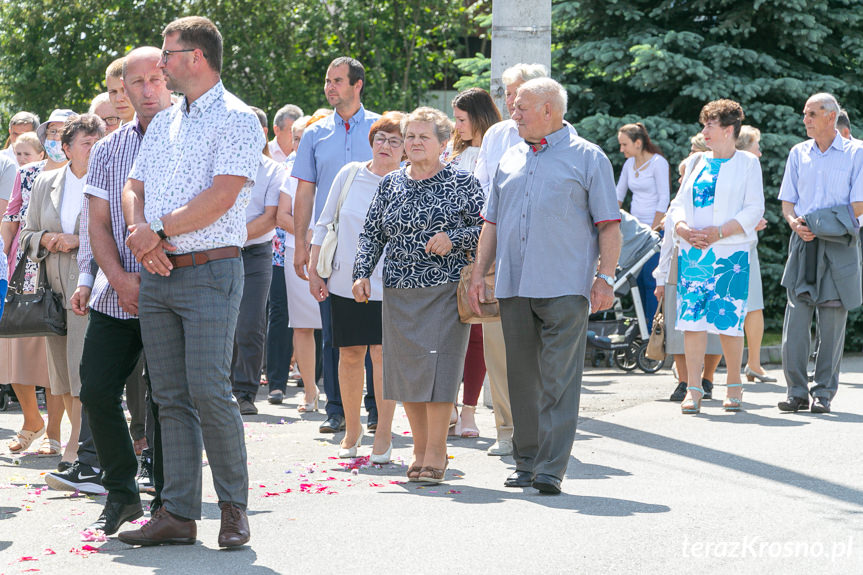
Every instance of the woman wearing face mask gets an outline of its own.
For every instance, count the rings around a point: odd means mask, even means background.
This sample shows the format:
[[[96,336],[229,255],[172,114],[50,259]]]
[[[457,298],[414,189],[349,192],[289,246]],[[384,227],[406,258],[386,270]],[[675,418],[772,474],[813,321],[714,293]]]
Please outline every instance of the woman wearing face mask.
[[[64,124],[61,133],[61,146],[70,163],[64,169],[42,172],[33,185],[30,205],[20,239],[21,248],[31,260],[39,262],[53,291],[62,295],[64,307],[71,308],[70,299],[77,286],[78,277],[77,256],[79,241],[79,218],[91,147],[105,134],[105,124],[96,114],[85,114],[68,119]],[[76,458],[81,420],[80,384],[79,368],[88,317],[66,313],[67,335],[46,337],[50,388],[52,395],[61,397],[70,420],[72,429],[62,460],[73,463]]]
[[[47,429],[38,408],[35,386],[49,387],[45,337],[32,338],[0,339],[0,381],[11,382],[24,416],[22,428],[8,444],[9,452],[20,453],[26,450],[34,440],[46,434],[37,453],[43,456],[60,456],[60,428],[64,407],[62,399],[46,392],[48,418]],[[17,264],[26,266],[24,291],[34,291],[37,265],[28,259],[19,247],[21,224],[25,219],[29,207],[32,187],[37,177],[44,171],[58,170],[68,163],[60,145],[61,130],[66,119],[78,116],[70,110],[53,110],[48,120],[39,126],[37,133],[47,155],[47,159],[24,165],[19,169],[11,197],[0,228],[9,266],[8,271],[10,278]],[[62,471],[71,466],[71,461],[60,461],[57,469]],[[59,146],[60,156],[56,153]]]

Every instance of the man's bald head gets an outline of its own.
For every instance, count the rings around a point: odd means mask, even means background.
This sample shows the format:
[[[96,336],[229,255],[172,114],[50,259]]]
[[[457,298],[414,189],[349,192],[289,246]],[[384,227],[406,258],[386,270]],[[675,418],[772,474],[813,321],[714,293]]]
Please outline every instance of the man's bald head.
[[[162,56],[159,48],[151,46],[147,46],[137,48],[128,53],[123,62],[122,76],[125,80],[129,69],[131,60],[132,64],[137,65],[143,62],[149,63],[152,62],[156,62],[152,65],[156,65]]]

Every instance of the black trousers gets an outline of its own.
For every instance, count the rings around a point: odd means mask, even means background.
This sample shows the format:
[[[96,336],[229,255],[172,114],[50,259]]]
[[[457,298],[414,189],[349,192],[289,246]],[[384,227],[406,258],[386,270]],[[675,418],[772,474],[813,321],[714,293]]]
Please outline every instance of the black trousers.
[[[104,472],[102,483],[108,493],[108,500],[127,504],[140,501],[136,480],[137,462],[122,406],[122,400],[126,380],[135,368],[143,349],[139,319],[117,319],[91,309],[89,324],[86,332],[80,370],[82,385],[80,398],[89,423],[99,461]],[[161,437],[158,415],[158,408],[155,402],[149,402],[154,416],[153,471],[157,499],[163,484]],[[150,384],[147,376],[147,386],[149,391]]]

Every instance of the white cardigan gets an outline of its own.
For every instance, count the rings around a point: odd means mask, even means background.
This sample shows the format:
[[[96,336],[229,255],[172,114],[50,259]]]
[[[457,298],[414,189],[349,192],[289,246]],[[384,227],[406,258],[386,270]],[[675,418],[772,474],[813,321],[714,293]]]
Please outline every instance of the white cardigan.
[[[737,221],[744,230],[744,236],[736,234],[719,239],[716,244],[735,244],[746,243],[751,244],[757,242],[756,226],[764,214],[764,201],[762,175],[760,163],[756,155],[743,151],[737,151],[728,161],[722,164],[717,178],[713,214],[713,225],[720,226],[732,219]],[[712,157],[712,151],[696,155],[692,163],[688,164],[684,179],[679,191],[670,205],[668,215],[673,222],[691,222],[693,218],[693,181],[706,163],[705,157]]]

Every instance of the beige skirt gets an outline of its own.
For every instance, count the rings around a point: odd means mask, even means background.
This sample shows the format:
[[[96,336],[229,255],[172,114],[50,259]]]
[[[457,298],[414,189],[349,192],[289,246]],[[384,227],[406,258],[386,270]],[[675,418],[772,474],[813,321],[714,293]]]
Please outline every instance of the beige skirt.
[[[0,338],[0,383],[11,383],[49,388],[49,379],[45,337],[31,337],[29,338]]]

